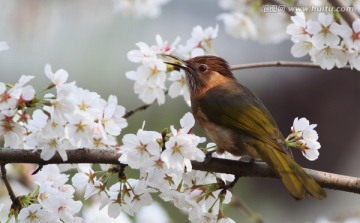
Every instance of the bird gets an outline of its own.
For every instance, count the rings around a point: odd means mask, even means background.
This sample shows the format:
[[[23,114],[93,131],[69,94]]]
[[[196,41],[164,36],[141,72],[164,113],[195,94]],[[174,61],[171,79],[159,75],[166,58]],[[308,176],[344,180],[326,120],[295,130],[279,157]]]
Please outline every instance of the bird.
[[[207,136],[216,144],[216,152],[221,154],[226,151],[236,156],[248,156],[254,159],[260,159],[267,163],[273,171],[281,180],[291,195],[297,200],[302,199],[308,195],[317,199],[322,199],[326,198],[326,193],[320,185],[302,169],[302,168],[294,159],[276,122],[261,100],[249,89],[237,81],[231,70],[228,62],[220,57],[209,55],[199,56],[186,60],[181,59],[173,55],[166,55],[176,60],[173,62],[164,62],[174,67],[173,69],[184,70],[186,82],[190,93],[191,105],[192,113],[196,121],[204,131]]]

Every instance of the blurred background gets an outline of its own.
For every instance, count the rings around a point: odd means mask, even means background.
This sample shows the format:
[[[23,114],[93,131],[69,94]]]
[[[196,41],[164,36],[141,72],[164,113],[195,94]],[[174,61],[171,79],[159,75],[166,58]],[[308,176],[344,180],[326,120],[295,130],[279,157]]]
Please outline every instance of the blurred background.
[[[114,3],[109,0],[100,1],[88,0],[57,1],[53,0],[0,0],[0,41],[7,41],[10,49],[0,53],[0,82],[15,83],[22,74],[37,76],[31,83],[38,90],[44,89],[49,83],[44,74],[44,66],[48,63],[52,65],[53,71],[63,68],[69,72],[71,81],[75,80],[78,86],[97,92],[105,99],[111,94],[117,95],[120,103],[128,109],[132,109],[142,104],[133,91],[133,81],[126,79],[125,72],[136,69],[137,65],[127,60],[127,52],[138,47],[134,45],[141,40],[151,45],[155,43],[155,35],[159,34],[171,43],[178,35],[182,38],[182,43],[189,38],[192,28],[197,25],[204,27],[220,25],[218,37],[212,44],[218,55],[229,61],[231,65],[265,61],[286,60],[298,60],[289,53],[293,42],[289,40],[276,44],[265,45],[257,42],[234,39],[226,34],[220,21],[216,19],[217,15],[223,12],[219,7],[217,1],[199,0],[172,1],[163,7],[160,16],[154,19],[133,19],[114,11]],[[304,167],[351,176],[360,177],[360,130],[359,126],[360,120],[360,74],[355,71],[328,71],[317,69],[291,68],[261,68],[235,72],[240,82],[252,89],[260,97],[276,119],[284,135],[289,134],[294,117],[307,117],[311,123],[318,123],[319,140],[322,146],[319,159],[314,162],[307,161],[301,154],[295,151],[295,158]],[[234,193],[238,198],[267,222],[290,222],[295,223],[314,222],[321,217],[330,217],[356,214],[360,215],[360,195],[327,189],[328,199],[321,201],[310,199],[295,202],[278,180],[251,178],[241,178],[237,184]],[[145,119],[147,130],[160,130],[173,124],[178,125],[179,119],[190,110],[182,98],[171,99],[167,97],[167,101],[163,106],[154,105],[145,111],[137,113],[128,119],[129,127],[123,133],[135,133]],[[180,213],[174,208],[162,202],[161,204],[168,209],[173,223],[187,222],[187,216]],[[251,222],[235,208],[227,207],[226,214],[237,222]],[[196,128],[195,133],[202,135],[201,129]],[[305,56],[304,61],[310,60]],[[8,194],[2,193],[5,198]]]

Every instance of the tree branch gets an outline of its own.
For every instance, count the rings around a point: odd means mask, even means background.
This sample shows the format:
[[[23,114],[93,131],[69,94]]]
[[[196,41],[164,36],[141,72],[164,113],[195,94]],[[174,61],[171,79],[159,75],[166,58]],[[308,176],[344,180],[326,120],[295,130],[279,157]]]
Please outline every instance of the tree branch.
[[[48,161],[45,161],[40,158],[40,151],[36,151],[34,152],[26,150],[4,148],[0,150],[0,163],[33,163],[45,165],[48,164],[75,163],[95,163],[112,164],[119,165],[118,161],[119,155],[116,150],[99,150],[91,149],[67,150],[68,160],[64,162],[58,154]],[[267,164],[260,162],[250,163],[246,163],[239,161],[214,158],[210,158],[202,162],[198,162],[192,161],[193,169],[204,171],[233,174],[242,177],[255,177],[278,178]],[[360,178],[330,173],[304,168],[305,171],[319,183],[322,187],[337,190],[351,192],[360,194]]]
[[[269,62],[264,62],[252,63],[236,65],[231,66],[231,70],[237,70],[254,68],[273,67],[290,67],[309,68],[314,68],[321,69],[321,67],[311,62],[307,62],[287,61],[271,61]],[[339,68],[335,67],[334,70],[351,70],[353,69],[349,66],[344,66],[346,67]]]

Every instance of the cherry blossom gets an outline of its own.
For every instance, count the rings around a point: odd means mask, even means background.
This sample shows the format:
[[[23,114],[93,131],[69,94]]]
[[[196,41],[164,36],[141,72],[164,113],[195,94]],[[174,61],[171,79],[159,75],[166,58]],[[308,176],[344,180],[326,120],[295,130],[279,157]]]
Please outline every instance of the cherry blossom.
[[[211,53],[211,46],[212,40],[216,38],[218,33],[218,27],[216,24],[215,28],[211,27],[208,27],[204,29],[200,26],[198,26],[194,27],[191,34],[191,38],[187,40],[185,45],[179,45],[177,52],[185,58],[187,59],[190,58],[203,55],[206,53]]]
[[[43,171],[41,171],[35,175],[35,183],[39,185],[45,184],[45,183],[49,182],[51,186],[55,187],[59,187],[64,185],[68,180],[68,175],[60,173],[60,172],[59,168],[55,165],[48,165],[41,170]]]
[[[140,99],[145,103],[150,104],[157,100],[159,105],[165,103],[165,95],[164,90],[166,89],[165,84],[166,76],[165,72],[166,70],[166,66],[161,60],[155,59],[157,60],[153,60],[146,65],[142,65],[138,67],[136,71],[130,71],[126,73],[126,77],[132,80],[135,80],[134,89],[136,94],[138,94]]]
[[[155,190],[148,188],[147,184],[142,180],[139,181],[137,180],[128,179],[129,186],[133,187],[132,192],[129,197],[125,195],[124,200],[128,207],[126,211],[128,214],[133,215],[140,210],[141,207],[150,205],[152,202],[152,198],[150,194],[150,192],[155,192]]]
[[[37,132],[42,130],[46,125],[48,120],[48,116],[40,109],[37,109],[33,112],[32,117],[28,122],[26,126],[27,129],[32,132]]]
[[[5,147],[16,148],[21,148],[23,145],[23,138],[25,134],[26,131],[24,127],[18,124],[14,119],[16,112],[15,110],[4,110],[0,115],[0,135],[4,136],[5,143],[4,145]]]
[[[50,64],[46,64],[45,67],[44,71],[46,75],[50,80],[57,88],[61,88],[61,87],[67,80],[69,75],[68,72],[62,69],[58,70],[54,73],[53,72]]]
[[[139,50],[132,50],[127,53],[127,57],[129,61],[136,63],[145,63],[149,60],[156,58],[156,53],[155,48],[149,46],[145,43],[144,42],[140,42],[136,44],[139,48]]]
[[[358,27],[357,21],[354,21],[352,29],[345,24],[340,24],[334,21],[332,14],[319,13],[317,21],[307,20],[306,19],[303,13],[297,13],[297,15],[292,17],[292,21],[295,22],[287,26],[287,33],[291,35],[291,38],[294,43],[291,49],[292,56],[301,57],[307,54],[311,55],[311,60],[316,64],[320,65],[321,68],[326,69],[332,69],[335,67],[344,67],[348,62],[353,67],[358,68],[358,52],[356,42]]]
[[[337,34],[337,28],[338,30],[340,25],[334,22],[333,19],[333,15],[329,14],[320,13],[318,16],[318,21],[314,21],[310,20],[309,19],[306,31],[312,34],[312,40],[315,47],[319,48],[323,48],[324,46],[335,45],[339,44],[340,40],[340,38]]]
[[[152,47],[158,55],[159,54],[166,54],[168,55],[175,51],[176,49],[177,44],[180,42],[180,38],[178,36],[171,45],[167,42],[169,41],[164,41],[160,35],[158,33],[156,36],[156,43],[158,44]]]
[[[58,209],[58,215],[62,222],[75,223],[81,223],[82,221],[82,219],[74,215],[77,213],[81,210],[82,204],[82,202],[80,201],[76,201],[72,199],[60,198],[59,201],[60,201],[60,205]]]
[[[68,125],[66,125],[65,134],[66,132],[66,138],[68,138],[71,144],[77,148],[90,148],[92,145],[93,139],[94,127],[93,129],[94,121],[88,116],[80,112],[76,112],[76,113],[66,116],[69,121]]]
[[[90,119],[95,119],[95,117],[101,117],[103,109],[106,103],[105,100],[100,97],[100,95],[95,92],[92,92],[86,89],[83,89],[79,87],[77,87],[76,89],[75,87],[73,94],[77,95],[74,98],[76,111],[77,110],[82,112],[79,112],[86,116]]]
[[[198,150],[193,142],[191,138],[186,135],[178,135],[180,136],[175,136],[170,138],[168,142],[166,142],[165,147],[166,145],[166,149],[161,155],[162,160],[164,160],[165,164],[170,168],[172,168],[179,171],[183,170],[185,165],[190,172],[192,168],[190,161],[191,158],[195,158],[194,154],[194,150]],[[202,161],[204,157],[199,156],[198,160]]]
[[[181,172],[177,172],[169,169],[167,167],[161,159],[159,158],[158,160],[154,160],[153,165],[149,168],[146,170],[142,169],[140,176],[145,179],[146,183],[151,187],[155,188],[162,192],[170,190],[175,190],[178,186],[182,179]]]
[[[47,219],[48,221],[55,222],[81,222],[81,218],[75,216],[80,210],[82,206],[82,202],[73,200],[75,191],[72,185],[66,184],[68,180],[68,175],[62,174],[59,169],[56,165],[47,165],[40,172],[35,175],[35,182],[39,187],[37,192],[32,192],[36,194],[38,204],[37,208],[45,211],[51,215],[51,218]]]
[[[289,145],[293,147],[298,148],[302,151],[303,155],[308,159],[312,161],[317,159],[319,155],[319,154],[318,150],[322,147],[318,141],[318,136],[317,132],[313,129],[318,125],[314,124],[310,124],[310,122],[305,118],[295,118],[293,125],[291,128],[292,133],[288,136],[287,140],[288,144]]]
[[[39,191],[37,199],[40,205],[46,209],[51,213],[55,213],[57,212],[59,207],[60,207],[60,203],[59,199],[61,196],[61,194],[58,188],[57,187],[53,187],[51,183],[49,182],[43,182],[45,183],[39,185],[40,188]]]
[[[55,124],[55,126],[62,125],[66,125],[67,121],[66,115],[73,113],[76,107],[75,100],[75,96],[74,92],[76,88],[75,83],[70,83],[72,84],[65,84],[60,88],[62,89],[57,89],[57,93],[55,97],[55,95],[49,94],[45,95],[45,98],[48,98],[51,105],[48,105],[44,106],[44,110],[50,113],[52,124]]]
[[[300,39],[302,40],[303,39],[310,36],[307,30],[307,21],[303,12],[297,12],[295,16],[291,16],[291,21],[292,19],[293,23],[289,24],[286,29],[286,33],[290,34],[291,36],[291,40],[295,42]]]
[[[141,129],[137,131],[137,135],[133,134],[128,134],[124,136],[122,140],[123,144],[119,152],[121,155],[119,159],[120,162],[126,164],[135,169],[144,168],[148,168],[152,165],[154,161],[159,159],[160,155],[161,149],[157,141],[157,140],[162,138],[161,134],[157,132],[151,131],[145,131]]]
[[[126,127],[127,127],[127,121],[123,117],[125,113],[125,108],[122,106],[118,105],[117,98],[116,96],[112,95],[110,95],[108,99],[107,105],[104,108],[102,117],[100,118],[101,122],[104,126],[105,129],[107,133],[111,135],[116,136],[120,134],[122,129]]]
[[[67,161],[67,155],[66,150],[73,149],[74,147],[63,137],[44,137],[40,132],[38,133],[34,133],[29,135],[26,139],[27,150],[28,149],[41,149],[41,152],[40,157],[45,161],[49,160],[54,156],[57,151],[61,157],[63,161]]]
[[[48,222],[52,220],[53,219],[50,213],[46,211],[42,210],[41,205],[37,204],[31,204],[31,205],[25,208],[21,209],[20,213],[19,211],[18,219],[20,222],[29,223]]]
[[[8,91],[8,95],[3,95],[6,99],[6,101],[8,101],[8,97],[12,98],[14,100],[15,98],[17,106],[25,107],[27,102],[31,101],[34,98],[35,94],[35,90],[32,86],[28,85],[26,85],[30,80],[34,78],[34,76],[26,75],[22,75],[17,83]],[[12,107],[7,107],[10,108]]]
[[[310,55],[314,55],[316,51],[316,50],[309,35],[303,35],[302,37],[298,37],[296,41],[292,47],[291,48],[291,54],[295,57],[300,57],[304,56],[308,54]]]
[[[353,22],[352,27],[352,32],[350,38],[346,39],[349,46],[349,48],[351,48],[357,50],[357,51],[360,50],[360,19],[357,19]]]
[[[139,210],[142,206],[146,206],[152,204],[152,198],[149,192],[154,192],[154,190],[147,187],[147,186],[143,180],[128,179],[126,184],[122,183],[117,183],[113,185],[109,188],[109,192],[111,202],[108,207],[108,212],[109,216],[116,218],[121,213],[119,212],[124,211],[130,215],[134,215],[134,212]],[[123,192],[128,190],[128,192],[126,193]]]
[[[354,54],[353,52],[349,58],[349,62],[350,66],[356,68],[354,69],[360,70],[360,52],[354,52]]]
[[[92,194],[93,196],[94,185],[97,180],[94,170],[92,168],[91,164],[78,164],[78,166],[79,172],[75,174],[72,178],[72,182],[75,187],[79,189],[86,187],[85,192],[85,199],[88,199]]]
[[[159,35],[156,35],[156,45],[149,45],[143,42],[139,42],[136,44],[139,49],[129,51],[127,55],[128,60],[135,63],[140,63],[140,65],[134,70],[129,71],[125,74],[128,79],[135,81],[134,86],[134,91],[143,102],[147,104],[152,104],[155,100],[160,105],[165,103],[165,91],[167,88],[165,85],[168,71],[172,71],[168,78],[172,83],[169,89],[169,93],[170,97],[174,98],[180,95],[183,95],[186,102],[190,104],[188,89],[185,86],[185,79],[183,71],[168,70],[168,68],[164,62],[164,55],[168,55],[174,53],[181,55],[185,59],[196,56],[213,53],[211,42],[217,37],[218,29],[218,25],[214,28],[212,27],[202,28],[201,26],[197,26],[192,29],[191,38],[187,40],[185,45],[179,44],[180,38],[177,37],[171,45]]]
[[[178,97],[179,95],[183,95],[185,101],[190,107],[190,94],[188,88],[186,84],[185,74],[184,71],[179,71],[175,70],[170,73],[170,77],[167,79],[174,82],[170,85],[168,95],[172,98]]]
[[[6,86],[4,83],[0,82],[0,111],[6,110],[9,109],[15,109],[17,102],[17,100],[10,95],[9,91],[7,91]]]
[[[168,168],[173,169],[177,171],[182,171],[186,165],[187,170],[191,171],[192,168],[190,160],[195,160],[200,162],[204,160],[205,156],[204,154],[197,146],[199,143],[204,142],[204,139],[199,137],[192,134],[188,134],[191,129],[195,123],[193,116],[189,113],[186,113],[180,122],[182,129],[178,130],[171,126],[173,137],[172,135],[165,144],[166,149],[161,153],[161,158],[167,166]]]

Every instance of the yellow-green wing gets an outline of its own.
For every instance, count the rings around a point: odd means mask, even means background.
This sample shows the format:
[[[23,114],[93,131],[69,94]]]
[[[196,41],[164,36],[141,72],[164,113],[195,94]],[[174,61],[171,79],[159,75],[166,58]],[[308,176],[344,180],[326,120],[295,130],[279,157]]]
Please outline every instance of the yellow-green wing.
[[[270,115],[267,111],[261,110],[254,106],[246,105],[248,106],[237,107],[229,106],[225,108],[223,113],[220,115],[221,123],[226,126],[235,129],[241,133],[246,134],[270,146],[274,149],[279,150],[283,152],[288,152],[284,139],[277,126]]]
[[[270,145],[275,149],[288,153],[291,153],[286,146],[284,139],[276,123],[264,105],[251,91],[237,83],[234,82],[211,89],[199,101],[199,106],[208,118],[213,122],[233,129],[241,134],[249,136],[266,144]]]
[[[297,199],[302,199],[308,193],[312,196],[319,199],[325,198],[326,195],[322,188],[294,161],[290,152],[286,145],[283,137],[271,115],[260,100],[247,89],[239,84],[233,84],[229,86],[222,86],[209,90],[203,98],[199,102],[199,107],[205,114],[210,121],[234,130],[240,134],[245,135],[250,137],[249,142],[245,142],[256,149],[258,154],[279,176],[291,195]],[[226,148],[226,145],[221,146]]]

